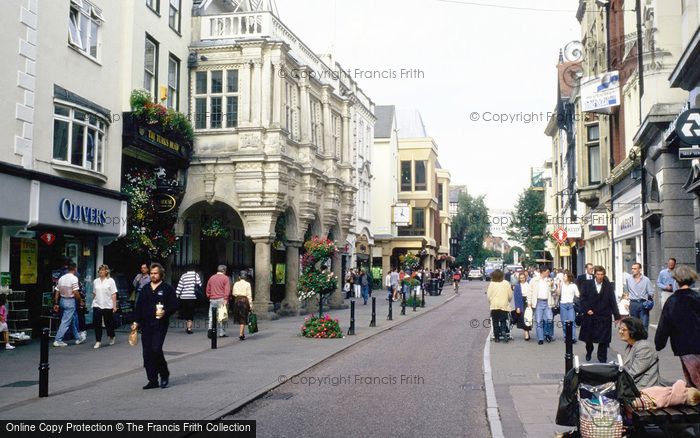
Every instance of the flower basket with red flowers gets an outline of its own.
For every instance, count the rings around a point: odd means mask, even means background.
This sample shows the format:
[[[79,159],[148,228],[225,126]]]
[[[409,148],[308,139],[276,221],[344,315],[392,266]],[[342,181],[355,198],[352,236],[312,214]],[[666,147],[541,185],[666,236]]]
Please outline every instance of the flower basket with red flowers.
[[[328,239],[324,239],[314,236],[312,240],[305,242],[304,247],[306,252],[302,257],[302,272],[299,277],[297,286],[298,290],[298,296],[300,300],[307,300],[317,296],[320,302],[320,308],[319,318],[322,311],[322,305],[324,296],[329,294],[336,290],[337,284],[337,277],[327,267],[331,258],[336,252],[337,248],[334,242]]]
[[[343,338],[343,332],[340,326],[338,319],[332,319],[330,315],[326,314],[325,316],[310,315],[304,319],[304,324],[300,327],[302,336],[310,338],[323,338],[327,339],[334,338]]]

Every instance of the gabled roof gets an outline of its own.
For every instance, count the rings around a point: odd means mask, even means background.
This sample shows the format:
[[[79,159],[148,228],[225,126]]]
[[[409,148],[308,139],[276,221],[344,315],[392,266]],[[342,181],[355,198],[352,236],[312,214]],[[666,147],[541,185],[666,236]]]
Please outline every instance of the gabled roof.
[[[390,105],[375,106],[375,113],[376,121],[374,131],[374,138],[390,138],[392,134],[393,123],[395,119],[395,106]]]

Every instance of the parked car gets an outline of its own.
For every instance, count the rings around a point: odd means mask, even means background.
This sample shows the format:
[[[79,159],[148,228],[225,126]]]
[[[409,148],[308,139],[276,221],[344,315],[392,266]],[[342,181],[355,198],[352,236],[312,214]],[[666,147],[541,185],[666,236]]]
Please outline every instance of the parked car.
[[[473,269],[469,271],[468,276],[468,280],[470,281],[475,279],[479,280],[483,280],[483,276],[481,270],[477,269]]]

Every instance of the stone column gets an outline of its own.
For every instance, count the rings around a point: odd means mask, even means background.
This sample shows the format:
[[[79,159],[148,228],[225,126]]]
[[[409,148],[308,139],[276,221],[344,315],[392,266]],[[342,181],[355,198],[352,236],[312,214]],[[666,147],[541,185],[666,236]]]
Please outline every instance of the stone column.
[[[309,86],[307,82],[303,81],[300,85],[300,103],[301,115],[300,119],[301,139],[301,143],[306,144],[311,142],[311,128],[310,105]]]
[[[333,272],[338,279],[338,285],[335,291],[331,294],[330,301],[330,307],[334,309],[340,309],[349,307],[344,303],[344,297],[342,287],[343,287],[342,268],[342,254],[338,250],[334,255],[332,259],[332,268]]]
[[[291,241],[286,243],[286,280],[285,297],[281,304],[281,309],[280,314],[287,316],[295,316],[299,314],[299,301],[297,293],[297,286],[300,270],[299,249],[302,245],[302,242]]]
[[[274,87],[273,93],[272,114],[272,127],[277,128],[281,127],[281,121],[280,121],[282,105],[282,88],[283,84],[281,74],[282,65],[280,62],[276,62],[273,64],[274,68],[273,88]]]
[[[253,304],[253,310],[257,315],[259,319],[278,319],[278,317],[273,311],[273,305],[270,299],[271,258],[271,247],[272,239],[267,238],[254,238],[253,241],[255,245],[255,288]]]
[[[261,120],[261,109],[263,97],[261,90],[262,75],[261,70],[262,65],[260,61],[256,61],[253,63],[252,74],[251,101],[251,120],[252,126],[259,127]]]
[[[261,117],[261,121],[262,127],[267,128],[269,127],[271,116],[271,97],[274,90],[272,89],[273,85],[272,76],[272,66],[269,59],[267,57],[263,58],[262,73],[262,94]]]
[[[251,85],[250,64],[244,63],[240,71],[241,83],[240,115],[239,113],[240,125],[243,127],[250,127],[250,113],[251,101],[254,97],[252,93]]]
[[[350,163],[350,153],[351,149],[350,140],[350,116],[346,107],[342,116],[342,149],[341,160],[344,165]]]
[[[382,285],[384,285],[383,280],[387,273],[391,272],[390,257],[390,255],[386,255],[382,254]]]

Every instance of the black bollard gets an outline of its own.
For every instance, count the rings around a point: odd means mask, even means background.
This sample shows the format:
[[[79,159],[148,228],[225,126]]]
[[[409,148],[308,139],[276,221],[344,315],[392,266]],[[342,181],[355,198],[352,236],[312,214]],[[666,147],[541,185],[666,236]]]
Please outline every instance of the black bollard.
[[[401,312],[401,315],[406,315],[406,294],[402,292]]]
[[[218,333],[217,326],[217,308],[212,308],[211,315],[212,319],[211,332],[211,349],[217,349],[217,331]]]
[[[388,320],[390,321],[393,320],[393,310],[392,303],[393,305],[393,300],[391,297],[389,300],[389,307],[387,319]]]
[[[48,397],[49,375],[49,329],[45,327],[42,331],[40,351],[39,378],[39,397]]]
[[[565,374],[573,368],[573,321],[566,321],[565,324]]]
[[[350,304],[350,311],[351,315],[350,318],[350,326],[348,330],[348,335],[355,335],[355,302],[353,299]]]
[[[413,295],[413,311],[416,312],[417,310],[417,292],[414,288]]]
[[[425,292],[422,288],[421,295],[421,308],[424,308],[425,306]],[[432,296],[432,293],[431,294]]]
[[[376,297],[372,297],[372,312],[370,324],[370,327],[376,327]]]

